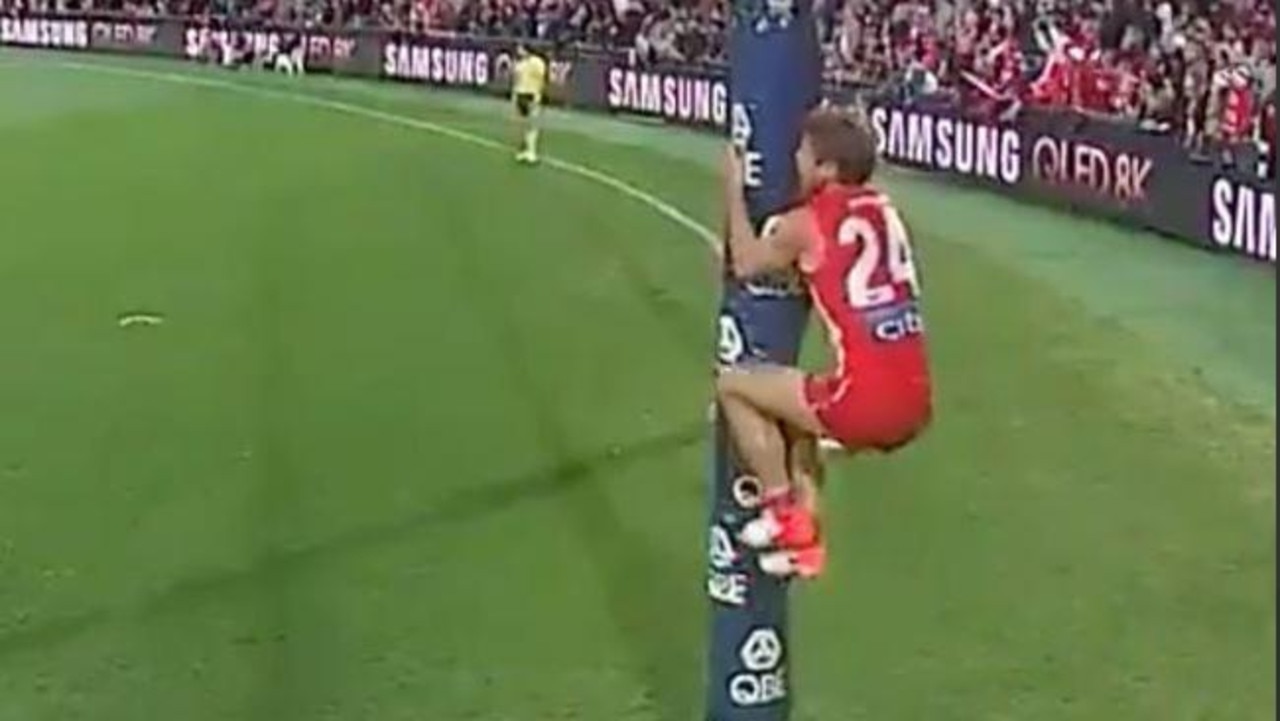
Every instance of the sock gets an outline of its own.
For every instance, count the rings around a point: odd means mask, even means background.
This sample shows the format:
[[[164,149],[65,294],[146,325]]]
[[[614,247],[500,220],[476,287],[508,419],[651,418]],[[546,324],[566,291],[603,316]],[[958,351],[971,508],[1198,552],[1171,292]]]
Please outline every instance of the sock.
[[[792,492],[789,486],[788,487],[774,488],[766,489],[762,495],[762,505],[767,506],[790,502],[792,499]]]
[[[529,129],[525,135],[525,143],[527,152],[535,156],[537,152],[538,133],[538,129]]]

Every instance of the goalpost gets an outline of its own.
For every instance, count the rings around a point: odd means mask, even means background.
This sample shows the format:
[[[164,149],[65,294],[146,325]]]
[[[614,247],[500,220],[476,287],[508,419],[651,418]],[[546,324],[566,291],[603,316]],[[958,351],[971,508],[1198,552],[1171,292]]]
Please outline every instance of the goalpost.
[[[737,466],[730,453],[723,419],[717,417],[710,485],[709,541],[707,590],[713,606],[710,641],[705,721],[785,721],[790,715],[793,696],[788,628],[788,583],[761,573],[755,554],[736,540],[743,523],[753,517],[760,495],[759,483]],[[820,101],[821,60],[810,0],[733,0],[730,55],[731,138],[744,150],[747,203],[756,230],[791,202],[795,188],[793,155],[804,115]],[[794,277],[744,284],[726,276],[719,314],[717,360],[724,365],[756,360],[795,364],[810,308]]]

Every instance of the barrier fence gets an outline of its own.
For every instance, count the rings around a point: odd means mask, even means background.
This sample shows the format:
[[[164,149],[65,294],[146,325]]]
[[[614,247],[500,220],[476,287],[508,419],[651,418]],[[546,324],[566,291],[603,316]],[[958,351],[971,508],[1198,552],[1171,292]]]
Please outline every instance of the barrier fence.
[[[1146,133],[1130,123],[1027,109],[1008,123],[973,119],[944,102],[907,104],[879,99],[859,88],[828,84],[823,93],[835,103],[860,98],[869,103],[884,155],[891,163],[979,185],[1009,195],[1057,203],[1222,252],[1271,263],[1276,261],[1274,186],[1246,162],[1233,167],[1193,159],[1174,136]],[[95,51],[197,59],[210,40],[242,42],[260,55],[272,53],[288,35],[302,33],[308,72],[322,72],[471,89],[496,94],[508,93],[512,41],[447,35],[410,37],[379,29],[297,29],[260,23],[204,22],[181,18],[127,18],[104,15],[0,16],[0,45]],[[726,132],[731,121],[727,70],[713,67],[637,67],[621,54],[578,47],[549,49],[552,101],[587,110],[646,116],[679,125]]]

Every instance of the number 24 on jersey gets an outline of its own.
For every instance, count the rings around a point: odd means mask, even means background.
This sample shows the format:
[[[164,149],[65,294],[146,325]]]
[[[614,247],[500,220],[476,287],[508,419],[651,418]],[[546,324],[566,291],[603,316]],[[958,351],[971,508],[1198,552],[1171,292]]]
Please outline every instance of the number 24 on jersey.
[[[850,304],[856,309],[871,308],[899,301],[898,289],[905,287],[911,300],[920,296],[920,285],[906,228],[896,208],[885,204],[880,210],[884,219],[885,231],[883,235],[865,215],[854,212],[846,217],[837,229],[837,242],[842,246],[857,244],[858,250],[845,282]],[[874,282],[875,270],[884,267],[889,282]]]

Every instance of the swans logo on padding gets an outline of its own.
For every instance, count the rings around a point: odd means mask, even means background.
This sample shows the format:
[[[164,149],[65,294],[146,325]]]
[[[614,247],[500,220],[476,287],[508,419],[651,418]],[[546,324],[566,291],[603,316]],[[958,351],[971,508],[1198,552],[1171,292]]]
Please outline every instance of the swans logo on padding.
[[[906,110],[879,107],[870,111],[871,123],[878,136],[878,150],[885,159],[926,169],[956,173],[961,175],[992,180],[1005,185],[1014,185],[1020,181],[1022,168],[1021,138],[1015,130],[956,118]]]

